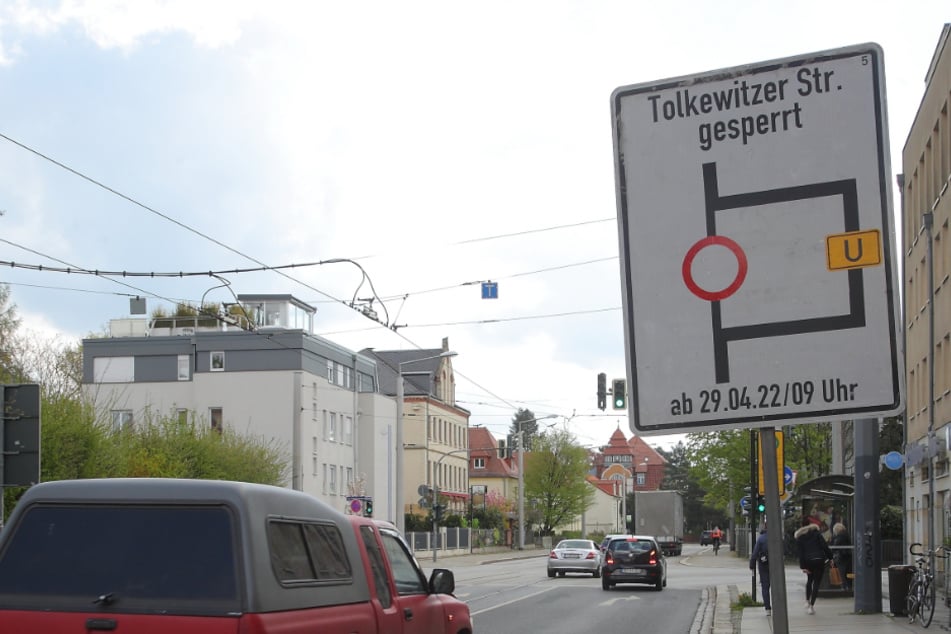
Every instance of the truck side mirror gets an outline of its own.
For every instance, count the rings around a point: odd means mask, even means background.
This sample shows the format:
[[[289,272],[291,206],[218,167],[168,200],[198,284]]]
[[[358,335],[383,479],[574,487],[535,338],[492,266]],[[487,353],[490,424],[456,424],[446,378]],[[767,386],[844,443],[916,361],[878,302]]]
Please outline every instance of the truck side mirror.
[[[430,593],[439,594],[446,594],[453,595],[455,588],[454,574],[451,570],[445,569],[434,569],[429,580],[429,587]]]

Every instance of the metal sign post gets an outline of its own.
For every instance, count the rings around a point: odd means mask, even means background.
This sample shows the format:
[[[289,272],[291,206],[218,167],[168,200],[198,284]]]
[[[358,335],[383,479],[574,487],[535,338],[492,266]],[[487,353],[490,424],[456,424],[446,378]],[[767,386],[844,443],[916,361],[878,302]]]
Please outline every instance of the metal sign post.
[[[765,483],[768,559],[771,563],[769,570],[771,605],[774,612],[773,627],[774,634],[788,634],[788,617],[783,543],[782,516],[780,507],[779,482],[777,471],[771,468],[763,469]],[[761,448],[764,462],[769,465],[776,464],[776,442],[775,429],[771,427],[761,428],[759,435]]]
[[[15,487],[30,486],[40,481],[40,390],[37,384],[1,385],[3,410],[0,419],[0,530],[4,525],[5,507],[2,493],[5,487]]]

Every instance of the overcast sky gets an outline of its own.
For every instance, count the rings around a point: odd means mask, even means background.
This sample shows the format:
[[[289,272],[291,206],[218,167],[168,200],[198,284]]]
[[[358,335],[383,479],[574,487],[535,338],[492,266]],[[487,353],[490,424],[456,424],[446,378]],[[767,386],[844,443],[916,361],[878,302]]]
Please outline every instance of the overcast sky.
[[[291,270],[227,274],[230,290],[211,277],[109,278],[7,267],[1,270],[27,327],[75,339],[107,329],[109,320],[129,316],[129,297],[147,296],[149,310],[179,301],[228,302],[241,293],[289,293],[318,307],[315,332],[350,349],[438,348],[448,336],[457,378],[457,399],[477,423],[502,438],[517,407],[561,417],[584,445],[603,445],[618,426],[631,435],[626,417],[596,409],[596,374],[623,377],[625,362],[609,95],[621,86],[870,42],[883,47],[893,174],[900,171],[900,152],[924,89],[924,78],[944,22],[951,20],[947,0],[908,2],[561,2],[254,2],[241,0],[0,2],[0,261],[35,265],[129,272],[191,272],[302,265]],[[377,323],[348,306],[372,297]],[[481,281],[498,282],[498,299],[481,299]],[[667,445],[671,436],[646,440]]]

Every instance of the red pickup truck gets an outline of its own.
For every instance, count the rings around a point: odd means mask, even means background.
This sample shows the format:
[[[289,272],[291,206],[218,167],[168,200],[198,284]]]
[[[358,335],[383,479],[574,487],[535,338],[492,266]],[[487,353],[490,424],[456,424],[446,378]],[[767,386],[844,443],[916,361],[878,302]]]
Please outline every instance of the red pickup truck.
[[[338,634],[472,634],[473,626],[468,606],[453,596],[455,581],[451,570],[435,569],[428,580],[400,533],[388,523],[342,514],[307,494],[277,487],[224,481],[141,478],[57,481],[35,485],[23,496],[0,535],[0,632],[42,632],[46,634],[82,634],[111,630],[141,634],[266,634],[270,632]]]

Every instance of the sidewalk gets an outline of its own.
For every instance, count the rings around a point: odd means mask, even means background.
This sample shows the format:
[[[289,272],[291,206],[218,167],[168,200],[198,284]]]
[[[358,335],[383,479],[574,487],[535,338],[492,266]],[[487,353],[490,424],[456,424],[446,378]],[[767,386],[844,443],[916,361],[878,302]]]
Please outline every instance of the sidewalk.
[[[805,609],[805,577],[795,564],[786,565],[786,586],[787,630],[790,634],[799,633],[834,632],[844,634],[869,634],[907,632],[920,632],[924,629],[917,623],[909,624],[907,616],[890,614],[889,582],[887,571],[883,570],[881,575],[882,591],[882,609],[881,613],[859,614],[855,613],[855,598],[850,596],[819,596],[815,604],[815,614],[809,615]],[[773,619],[777,617],[774,609],[772,617],[766,617],[764,607],[748,607],[738,611],[740,617],[731,619],[724,618],[724,612],[729,613],[739,593],[735,586],[716,588],[715,607],[716,617],[712,634],[761,634],[773,632]],[[929,629],[933,631],[951,631],[951,611],[945,604],[943,588],[938,591],[937,603],[933,620]],[[744,558],[729,557],[737,567],[749,568]]]

